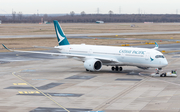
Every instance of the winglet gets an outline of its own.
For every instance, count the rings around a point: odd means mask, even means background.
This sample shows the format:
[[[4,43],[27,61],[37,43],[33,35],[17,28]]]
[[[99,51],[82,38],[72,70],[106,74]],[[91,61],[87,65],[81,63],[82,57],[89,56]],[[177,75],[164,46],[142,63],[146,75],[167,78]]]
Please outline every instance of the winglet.
[[[155,41],[155,47],[152,49],[158,49],[159,47],[159,46]]]
[[[3,43],[2,45],[5,49],[9,50],[11,49],[8,49]]]

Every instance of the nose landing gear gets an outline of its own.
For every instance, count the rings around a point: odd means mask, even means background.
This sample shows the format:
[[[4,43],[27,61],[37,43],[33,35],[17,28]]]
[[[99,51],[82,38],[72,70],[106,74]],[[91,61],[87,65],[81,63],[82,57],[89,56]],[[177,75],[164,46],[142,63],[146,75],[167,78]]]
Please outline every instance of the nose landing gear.
[[[159,74],[159,71],[163,69],[161,68],[157,68],[156,71],[157,71],[156,74]]]
[[[121,67],[115,66],[117,67],[112,67],[111,70],[114,71],[122,71],[124,69]]]

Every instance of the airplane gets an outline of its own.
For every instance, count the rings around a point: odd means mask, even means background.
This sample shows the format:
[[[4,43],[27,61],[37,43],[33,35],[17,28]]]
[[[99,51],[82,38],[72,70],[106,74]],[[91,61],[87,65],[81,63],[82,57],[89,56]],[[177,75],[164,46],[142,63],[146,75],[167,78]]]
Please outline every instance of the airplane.
[[[59,45],[52,48],[53,49],[55,49],[59,51],[59,53],[40,52],[36,51],[24,51],[14,50],[8,49],[3,43],[4,48],[8,50],[16,52],[37,53],[45,54],[58,55],[65,56],[68,58],[73,58],[77,60],[82,61],[87,72],[88,71],[100,71],[103,65],[110,66],[111,66],[112,71],[121,71],[123,70],[122,66],[135,66],[142,69],[156,68],[159,70],[168,65],[168,63],[165,57],[161,52],[157,51],[158,47],[159,47],[157,43],[155,41],[156,46],[154,48],[150,49],[145,48],[125,47],[106,46],[96,45],[87,45],[83,44],[77,45],[70,45],[58,21],[54,20],[54,24],[55,30],[57,37],[58,43]]]

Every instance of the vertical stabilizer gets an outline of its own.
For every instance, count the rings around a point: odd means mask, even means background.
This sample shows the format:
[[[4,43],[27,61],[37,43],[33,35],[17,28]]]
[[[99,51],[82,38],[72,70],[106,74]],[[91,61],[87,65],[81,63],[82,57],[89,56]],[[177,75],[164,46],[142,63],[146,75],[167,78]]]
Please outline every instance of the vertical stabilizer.
[[[54,20],[54,25],[57,37],[58,42],[59,44],[59,46],[64,45],[69,45],[69,43],[60,25],[58,22],[59,21]]]

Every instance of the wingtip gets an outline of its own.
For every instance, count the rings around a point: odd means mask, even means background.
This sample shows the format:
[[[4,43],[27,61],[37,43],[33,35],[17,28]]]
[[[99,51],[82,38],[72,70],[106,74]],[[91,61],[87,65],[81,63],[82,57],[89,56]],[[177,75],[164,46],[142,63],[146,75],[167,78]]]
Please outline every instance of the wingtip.
[[[157,50],[159,47],[160,46],[156,43],[158,42],[155,42],[155,47],[153,49]]]
[[[155,42],[156,47],[158,47],[160,46],[156,43],[158,42]]]
[[[2,45],[5,49],[9,50],[3,43]]]

